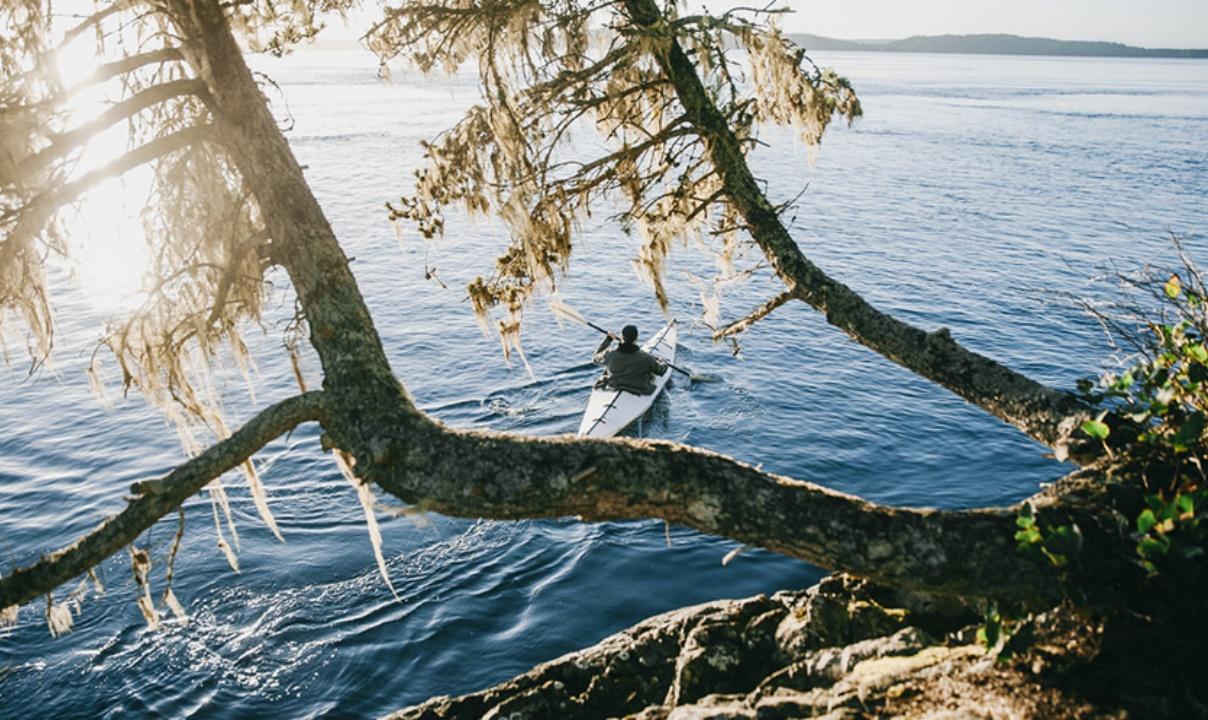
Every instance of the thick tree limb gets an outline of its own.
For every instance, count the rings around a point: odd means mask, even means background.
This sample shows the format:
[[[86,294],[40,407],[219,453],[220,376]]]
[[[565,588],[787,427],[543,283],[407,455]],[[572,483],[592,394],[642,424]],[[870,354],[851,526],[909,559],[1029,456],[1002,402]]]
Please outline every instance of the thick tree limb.
[[[890,508],[810,483],[770,473],[721,455],[668,442],[629,440],[600,441],[577,438],[529,438],[482,432],[454,431],[427,421],[394,437],[379,436],[372,465],[358,467],[359,473],[405,501],[450,516],[502,519],[573,516],[592,521],[658,518],[775,551],[830,569],[839,569],[895,586],[933,592],[1021,600],[1052,599],[1060,594],[1057,569],[1019,553],[1014,538],[1018,507],[959,511]],[[1032,500],[1043,523],[1079,523],[1089,543],[1113,544],[1112,527],[1099,533],[1107,484],[1100,481],[1092,501],[1055,491]],[[1120,565],[1086,572],[1093,582],[1107,582],[1130,570],[1126,552],[1094,553],[1095,558],[1120,558]]]
[[[220,475],[239,466],[267,443],[302,423],[321,420],[326,415],[323,392],[307,392],[268,407],[230,436],[183,464],[161,479],[138,486],[144,492],[116,516],[104,522],[96,529],[70,546],[44,557],[37,563],[17,570],[0,580],[0,609],[22,604],[49,592],[61,584],[85,572],[135,540],[140,534]]]
[[[747,163],[739,141],[705,89],[694,66],[677,41],[671,40],[669,50],[656,58],[675,88],[681,103],[708,146],[708,152],[723,181],[728,198],[743,217],[752,236],[772,264],[779,277],[797,297],[824,314],[828,321],[862,344],[910,370],[945,387],[1063,454],[1070,434],[1091,412],[1076,396],[1043,385],[991,359],[971,351],[958,344],[944,328],[930,334],[876,309],[851,289],[833,279],[806,258],[759,187]],[[637,26],[655,31],[664,21],[655,0],[624,0],[624,7]]]

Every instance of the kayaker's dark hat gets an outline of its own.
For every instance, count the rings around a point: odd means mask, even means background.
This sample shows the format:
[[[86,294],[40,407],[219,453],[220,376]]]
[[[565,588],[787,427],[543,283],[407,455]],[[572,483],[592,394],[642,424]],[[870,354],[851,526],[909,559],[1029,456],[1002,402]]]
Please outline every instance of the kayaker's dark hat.
[[[631,344],[635,342],[638,336],[638,330],[636,326],[632,325],[625,325],[622,330],[622,338],[625,343],[629,343]]]

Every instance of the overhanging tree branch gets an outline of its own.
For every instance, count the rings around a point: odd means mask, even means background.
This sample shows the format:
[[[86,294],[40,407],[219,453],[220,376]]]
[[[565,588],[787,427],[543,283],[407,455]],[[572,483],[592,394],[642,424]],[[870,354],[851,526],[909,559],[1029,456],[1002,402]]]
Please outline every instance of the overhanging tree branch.
[[[941,593],[1020,600],[1052,599],[1061,594],[1058,569],[1018,552],[1014,538],[1019,507],[956,511],[887,507],[810,483],[774,474],[719,454],[669,442],[621,439],[606,441],[568,437],[528,438],[491,432],[450,430],[428,420],[394,434],[384,431],[373,444],[381,450],[357,473],[408,503],[450,516],[501,519],[572,516],[593,521],[658,518],[754,545],[830,569],[841,570],[896,586]],[[1104,499],[1117,490],[1099,478],[1089,501],[1084,484],[1057,487],[1029,500],[1044,523],[1078,523],[1091,543],[1113,544],[1113,522],[1103,523]],[[1115,553],[1095,553],[1098,562],[1114,564],[1084,571],[1093,583],[1118,578],[1132,566],[1120,545]]]
[[[105,181],[119,176],[141,165],[205,139],[210,135],[212,125],[204,124],[187,128],[159,137],[76,179],[37,196],[12,214],[16,216],[16,224],[5,244],[14,248],[20,243],[12,243],[13,238],[19,239],[37,233],[59,208],[75,201],[91,188]],[[2,265],[5,245],[0,245],[0,265]],[[9,221],[13,217],[5,217],[0,220]]]
[[[179,49],[174,47],[166,47],[158,49],[135,54],[113,62],[103,64],[97,67],[96,71],[69,88],[69,93],[77,91],[86,86],[99,83],[148,65],[181,60],[183,56]]]
[[[767,316],[784,304],[795,297],[794,291],[786,290],[761,305],[744,318],[728,324],[714,331],[713,340],[719,340],[729,336],[738,334],[744,331],[760,320]]]
[[[118,515],[104,522],[96,529],[70,546],[44,557],[35,564],[16,570],[0,580],[0,609],[16,606],[36,598],[90,569],[134,540],[157,521],[222,474],[239,466],[270,441],[304,422],[322,420],[325,415],[324,394],[318,391],[301,394],[268,407],[230,436],[180,466],[159,480],[136,485],[141,494]]]
[[[183,56],[178,48],[168,46],[161,48],[142,52],[124,57],[119,60],[99,65],[95,70],[66,88],[62,92],[56,93],[39,104],[50,105],[61,101],[87,87],[101,83],[145,66],[181,60]]]
[[[167,82],[147,88],[112,106],[79,127],[52,137],[52,144],[38,152],[22,160],[18,166],[17,179],[18,184],[47,165],[89,141],[95,134],[154,105],[169,99],[186,95],[202,96],[205,91],[205,84],[195,79],[182,79]]]
[[[853,290],[833,279],[805,257],[782,223],[777,212],[760,189],[748,165],[738,138],[707,92],[693,64],[675,38],[668,38],[665,52],[656,52],[656,59],[671,82],[691,121],[706,141],[709,154],[722,179],[727,196],[744,219],[751,235],[794,296],[823,313],[830,322],[860,343],[908,369],[943,386],[1064,455],[1071,434],[1091,412],[1075,395],[1045,386],[989,358],[964,348],[944,329],[929,333],[877,310]],[[624,7],[636,26],[650,32],[660,32],[665,21],[655,0],[624,0]]]

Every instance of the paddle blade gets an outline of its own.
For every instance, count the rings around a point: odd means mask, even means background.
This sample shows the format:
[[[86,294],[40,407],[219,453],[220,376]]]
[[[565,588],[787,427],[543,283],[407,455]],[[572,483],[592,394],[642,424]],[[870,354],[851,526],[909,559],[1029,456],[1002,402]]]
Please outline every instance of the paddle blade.
[[[555,315],[561,318],[584,325],[588,325],[586,318],[571,308],[560,301],[551,298],[549,301],[549,308]]]

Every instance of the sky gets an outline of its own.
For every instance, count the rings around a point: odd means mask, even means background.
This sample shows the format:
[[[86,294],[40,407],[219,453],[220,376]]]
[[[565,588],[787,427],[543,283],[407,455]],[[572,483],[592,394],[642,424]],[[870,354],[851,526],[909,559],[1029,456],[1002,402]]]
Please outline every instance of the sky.
[[[785,30],[846,39],[894,39],[918,35],[1001,33],[1072,40],[1111,41],[1146,47],[1208,48],[1208,0],[781,0],[795,12],[782,20]],[[740,3],[713,0],[708,4],[714,11]],[[762,7],[762,0],[740,4]],[[701,3],[690,0],[690,7]]]

